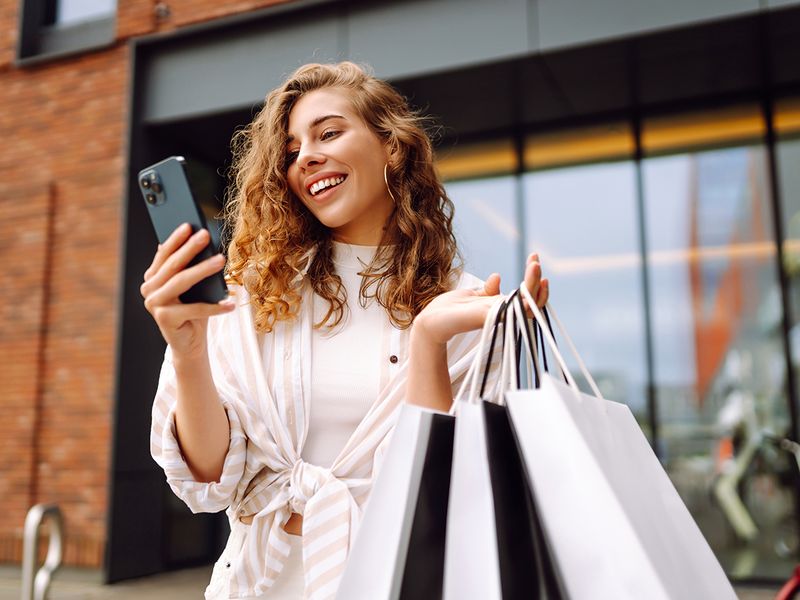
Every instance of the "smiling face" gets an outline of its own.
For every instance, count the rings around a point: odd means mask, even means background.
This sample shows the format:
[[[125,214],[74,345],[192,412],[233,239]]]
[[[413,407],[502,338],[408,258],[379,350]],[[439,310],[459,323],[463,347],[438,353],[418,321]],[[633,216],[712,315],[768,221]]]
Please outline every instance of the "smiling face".
[[[335,240],[358,245],[378,245],[383,237],[383,230],[393,210],[393,203],[386,186],[383,171],[389,157],[388,149],[355,111],[344,89],[326,88],[304,94],[296,103],[289,114],[287,154],[287,177],[290,189],[320,222],[331,230]]]

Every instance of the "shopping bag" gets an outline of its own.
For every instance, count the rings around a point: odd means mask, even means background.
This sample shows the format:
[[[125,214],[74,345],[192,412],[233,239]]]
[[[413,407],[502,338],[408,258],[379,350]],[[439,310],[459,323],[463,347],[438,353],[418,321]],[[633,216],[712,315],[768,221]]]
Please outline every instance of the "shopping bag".
[[[515,444],[506,408],[490,400],[502,397],[502,390],[511,385],[518,385],[518,340],[509,310],[515,300],[514,296],[499,304],[495,312],[490,313],[482,337],[483,344],[490,326],[494,341],[499,329],[503,329],[502,356],[497,391],[486,393],[488,368],[484,365],[482,377],[474,365],[462,390],[469,385],[470,391],[464,398],[460,392],[454,403],[456,417],[449,505],[448,509],[444,591],[445,600],[495,600],[561,598],[557,575],[547,552],[532,497],[528,489],[520,455]],[[491,362],[494,345],[492,340],[487,363]],[[478,378],[483,382],[476,393]]]
[[[411,600],[440,599],[443,579],[445,529],[454,427],[454,419],[451,415],[405,403],[401,408],[381,469],[376,478],[337,592],[337,598],[344,600]]]
[[[569,598],[628,599],[736,599],[730,582],[626,405],[604,400],[551,307],[550,311],[595,395],[580,392],[548,330],[541,327],[550,350],[568,379],[568,385],[545,373],[538,390],[511,390],[505,396],[515,438],[523,458],[524,469],[543,527],[546,540]],[[527,296],[537,320],[543,324],[542,314]]]

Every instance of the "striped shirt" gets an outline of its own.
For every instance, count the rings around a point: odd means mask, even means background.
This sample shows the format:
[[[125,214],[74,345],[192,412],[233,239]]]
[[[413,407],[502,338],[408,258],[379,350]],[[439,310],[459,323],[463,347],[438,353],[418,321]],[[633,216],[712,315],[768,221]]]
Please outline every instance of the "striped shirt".
[[[278,322],[270,334],[257,334],[245,289],[236,288],[237,310],[208,320],[208,345],[212,375],[230,424],[230,443],[219,482],[203,483],[195,480],[181,454],[177,439],[174,413],[177,396],[176,380],[169,346],[166,351],[152,413],[151,454],[165,472],[170,488],[196,513],[226,510],[230,521],[252,514],[253,520],[240,555],[231,562],[230,599],[264,595],[280,573],[289,552],[289,537],[282,527],[293,512],[303,515],[303,558],[306,599],[319,600],[334,597],[366,501],[405,394],[408,367],[405,350],[410,329],[400,330],[390,325],[378,333],[389,354],[403,358],[394,364],[388,362],[388,381],[329,469],[302,461],[301,454],[308,430],[308,404],[313,316],[310,286],[306,288],[298,319]],[[448,344],[448,366],[454,393],[471,362],[480,331],[457,335]],[[457,288],[473,288],[482,284],[476,277],[463,274]]]

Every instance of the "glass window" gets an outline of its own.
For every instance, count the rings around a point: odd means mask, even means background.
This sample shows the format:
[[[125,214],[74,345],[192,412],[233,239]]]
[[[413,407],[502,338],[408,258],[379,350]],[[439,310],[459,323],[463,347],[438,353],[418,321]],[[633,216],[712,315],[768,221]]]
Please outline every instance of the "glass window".
[[[796,97],[787,97],[778,99],[775,103],[774,112],[774,128],[781,136],[785,136],[795,134],[800,134],[800,98]]]
[[[538,251],[546,276],[551,280],[551,301],[604,395],[610,399],[628,404],[643,427],[647,430],[645,335],[636,195],[635,165],[631,162],[619,162],[528,173],[524,177],[524,213],[526,253]],[[574,374],[579,373],[570,357],[564,353]]]
[[[500,270],[505,293],[517,284],[525,254],[538,251],[552,290],[551,300],[606,397],[628,404],[648,437],[650,418],[646,389],[654,387],[659,450],[668,473],[727,572],[734,578],[785,578],[800,558],[794,489],[800,484],[798,467],[777,442],[790,435],[782,315],[763,119],[754,105],[709,112],[665,116],[643,122],[643,145],[647,157],[639,165],[643,194],[654,377],[648,381],[636,162],[631,160],[630,130],[622,124],[527,136],[522,159],[529,172],[516,176],[513,146],[505,141],[453,151],[440,161],[440,170],[453,180],[446,187],[456,206],[455,228],[468,270],[482,277]],[[793,356],[800,357],[800,175],[800,101],[784,101],[776,111],[778,172],[783,214],[785,267],[790,287]],[[573,359],[565,355],[572,370],[578,375]]]
[[[504,139],[478,143],[459,145],[437,151],[436,162],[440,174],[444,180],[454,180],[512,173],[517,169],[517,155],[511,140]]]
[[[543,132],[530,135],[526,138],[524,153],[525,169],[534,170],[601,161],[608,161],[633,157],[635,144],[630,125],[626,122],[615,122],[570,129],[562,129],[552,132]]]
[[[648,118],[643,124],[642,133],[642,149],[648,155],[671,153],[704,147],[710,147],[743,142],[751,140],[757,142],[764,138],[765,126],[762,114],[758,106],[754,104],[745,104],[708,111],[685,112]]]
[[[646,159],[642,165],[644,186],[656,393],[661,447],[669,475],[729,574],[734,577],[783,577],[796,558],[797,540],[788,454],[777,449],[769,437],[786,435],[789,424],[785,386],[785,362],[780,325],[782,317],[767,179],[766,151],[761,145],[753,145]]]
[[[790,325],[789,339],[795,382],[795,398],[800,397],[800,332],[800,171],[797,167],[800,162],[800,98],[791,98],[780,101],[776,109],[776,127],[779,137],[776,147],[777,184],[781,206],[782,228],[784,237],[783,246],[784,271],[788,288],[789,304],[788,308]],[[795,543],[795,562],[800,551]],[[798,523],[790,523],[797,531]],[[800,413],[800,406],[796,406],[797,413]],[[795,479],[795,486],[800,485]]]
[[[789,314],[791,326],[790,335],[791,352],[795,366],[796,383],[800,384],[800,310],[800,171],[797,167],[800,162],[800,99],[788,98],[777,103],[775,118],[779,139],[776,148],[778,187],[781,202],[782,224],[784,238],[783,249],[784,267],[789,289]]]
[[[21,16],[17,47],[17,64],[27,64],[106,46],[114,42],[116,31],[116,0],[22,0],[20,4]]]
[[[69,25],[85,21],[113,15],[116,10],[116,0],[57,0],[55,14],[55,23],[61,25]]]
[[[518,225],[516,206],[517,179],[512,176],[500,177],[451,182],[446,185],[447,191],[455,206],[454,229],[467,271],[483,279],[495,271],[501,273],[501,291],[507,292],[514,288],[522,278],[522,269],[519,254],[521,234]]]

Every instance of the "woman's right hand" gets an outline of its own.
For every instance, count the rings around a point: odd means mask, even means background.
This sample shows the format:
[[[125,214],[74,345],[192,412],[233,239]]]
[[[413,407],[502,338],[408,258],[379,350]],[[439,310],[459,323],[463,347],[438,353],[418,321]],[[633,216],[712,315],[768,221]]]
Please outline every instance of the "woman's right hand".
[[[144,274],[144,281],[140,288],[145,307],[155,320],[164,338],[171,348],[174,356],[189,359],[202,357],[206,351],[206,328],[209,317],[229,312],[236,307],[233,298],[228,298],[216,304],[206,303],[183,304],[178,297],[190,289],[193,285],[225,268],[224,255],[218,254],[186,269],[189,262],[208,245],[210,238],[208,231],[204,229],[192,234],[189,224],[183,224],[176,229],[164,243],[159,246],[151,264]]]

